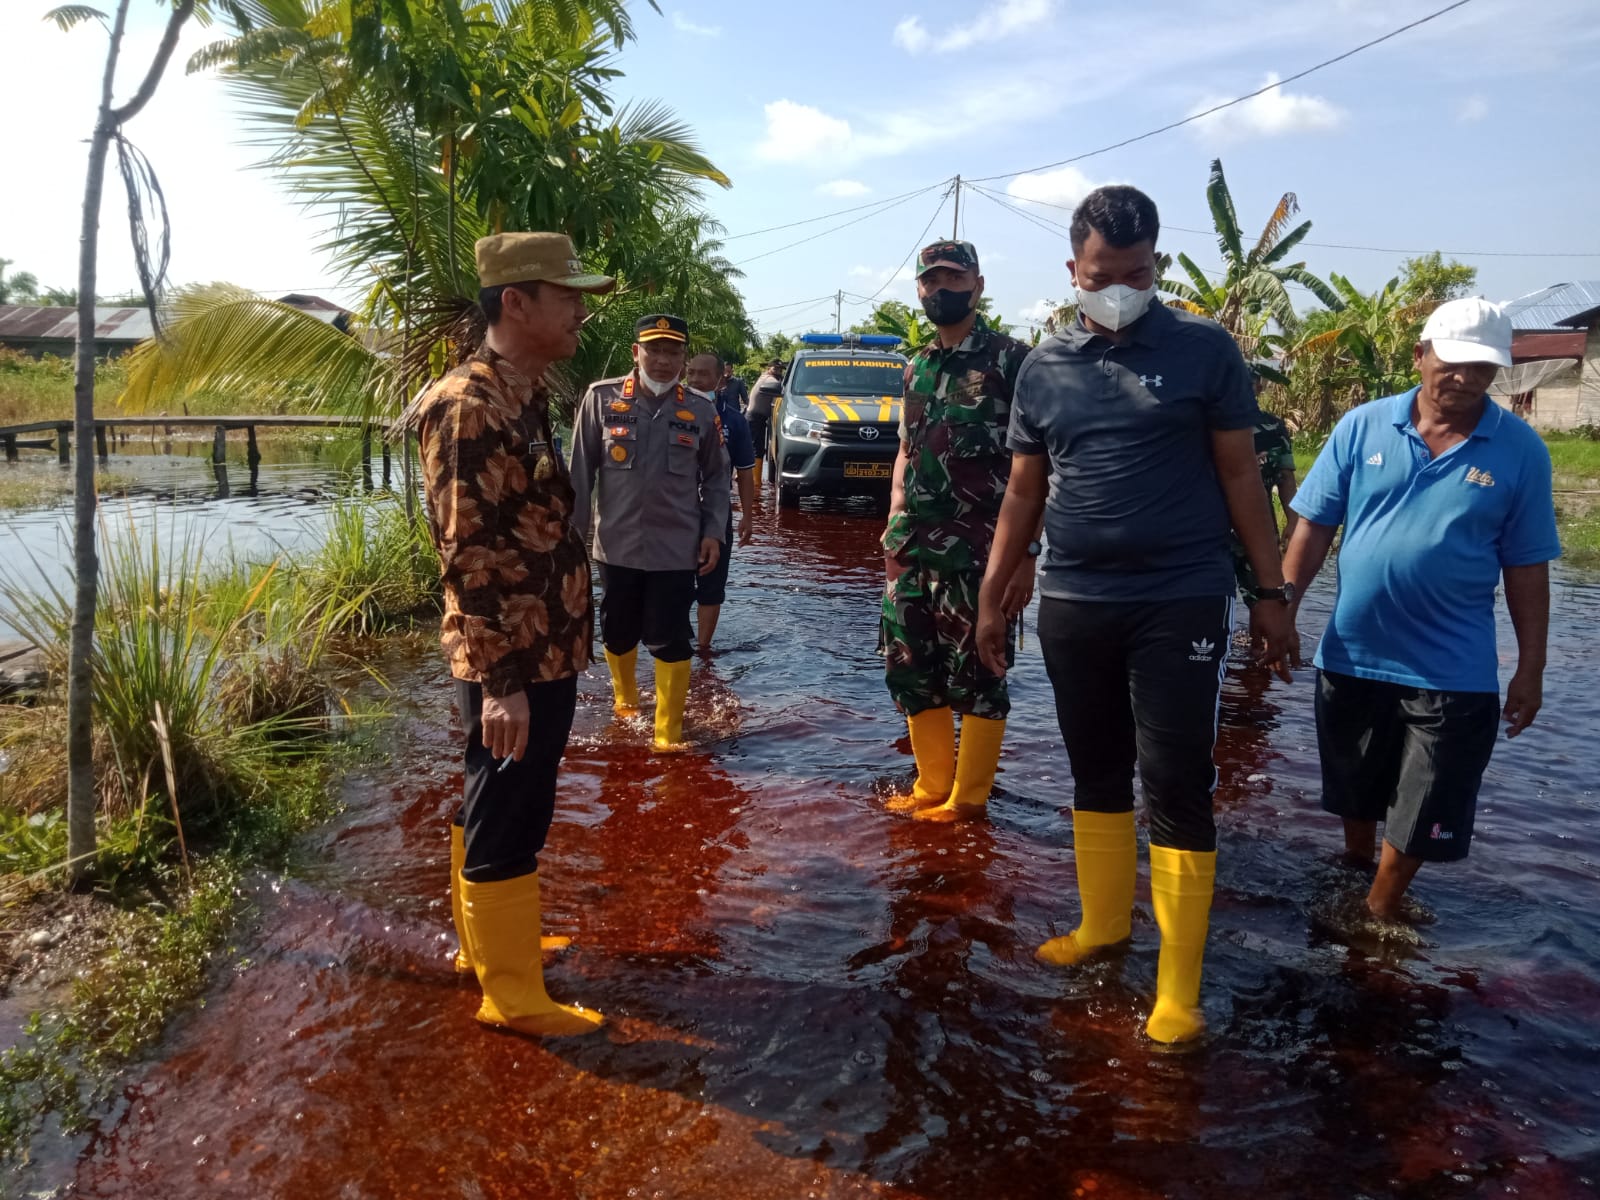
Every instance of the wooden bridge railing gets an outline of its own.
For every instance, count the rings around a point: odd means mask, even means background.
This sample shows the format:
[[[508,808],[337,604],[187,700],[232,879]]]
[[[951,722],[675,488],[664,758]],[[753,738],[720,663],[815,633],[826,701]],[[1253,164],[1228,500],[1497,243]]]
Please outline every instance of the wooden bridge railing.
[[[247,437],[247,462],[252,470],[260,464],[257,428],[316,428],[361,427],[363,468],[370,470],[373,424],[356,417],[320,414],[316,415],[144,416],[124,416],[95,418],[96,451],[101,460],[108,458],[108,430],[128,430],[138,428],[160,430],[170,437],[174,429],[213,429],[213,464],[225,465],[227,431],[244,429]],[[73,423],[60,421],[45,421],[0,427],[0,441],[8,462],[17,461],[21,449],[56,449],[61,464],[70,462]],[[386,486],[390,475],[390,449],[386,439],[382,443],[384,478]],[[54,440],[27,439],[28,434],[53,433]]]

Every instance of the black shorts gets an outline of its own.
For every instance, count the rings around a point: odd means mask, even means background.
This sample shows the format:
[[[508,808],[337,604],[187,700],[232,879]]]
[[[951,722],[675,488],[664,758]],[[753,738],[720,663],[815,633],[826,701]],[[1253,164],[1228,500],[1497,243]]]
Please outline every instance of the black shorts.
[[[734,542],[732,521],[730,520],[724,542],[719,552],[717,566],[710,572],[696,577],[696,601],[698,605],[719,606],[724,603],[731,562],[731,554]]]
[[[642,642],[653,657],[665,663],[690,660],[693,652],[690,616],[695,597],[696,571],[646,571],[602,563],[598,566],[603,588],[600,609],[601,638],[606,650],[621,656]]]
[[[1403,853],[1428,861],[1445,862],[1466,858],[1472,837],[1478,791],[1497,738],[1500,710],[1497,693],[1435,691],[1323,671],[1319,673],[1315,712],[1323,785],[1323,809],[1335,815],[1354,820],[1385,822],[1385,840]]]

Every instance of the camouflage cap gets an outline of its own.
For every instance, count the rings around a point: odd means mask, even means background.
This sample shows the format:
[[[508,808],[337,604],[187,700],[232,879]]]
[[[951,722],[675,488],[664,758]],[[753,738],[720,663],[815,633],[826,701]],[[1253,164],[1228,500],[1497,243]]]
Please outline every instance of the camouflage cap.
[[[518,283],[545,282],[589,293],[610,292],[616,283],[612,277],[585,272],[570,240],[565,234],[545,232],[499,233],[478,239],[474,247],[481,288]]]
[[[974,245],[968,241],[942,240],[924,248],[919,252],[917,273],[918,277],[935,268],[943,267],[958,271],[979,270],[979,259]]]

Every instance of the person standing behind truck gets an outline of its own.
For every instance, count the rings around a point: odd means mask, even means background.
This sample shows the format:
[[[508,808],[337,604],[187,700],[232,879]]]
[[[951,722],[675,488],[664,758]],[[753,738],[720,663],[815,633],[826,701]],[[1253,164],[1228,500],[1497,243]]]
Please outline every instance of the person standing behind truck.
[[[766,367],[751,393],[746,414],[755,451],[754,484],[759,491],[763,481],[763,466],[768,450],[769,441],[768,430],[775,402],[782,392],[783,362],[774,358]]]

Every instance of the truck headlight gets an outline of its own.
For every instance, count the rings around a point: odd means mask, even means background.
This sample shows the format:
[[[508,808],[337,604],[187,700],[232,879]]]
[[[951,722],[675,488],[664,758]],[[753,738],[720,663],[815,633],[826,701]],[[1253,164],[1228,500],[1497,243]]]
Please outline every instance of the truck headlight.
[[[821,435],[826,427],[825,423],[813,421],[797,416],[787,416],[783,422],[783,433],[787,436],[794,438],[804,438],[820,441]]]

